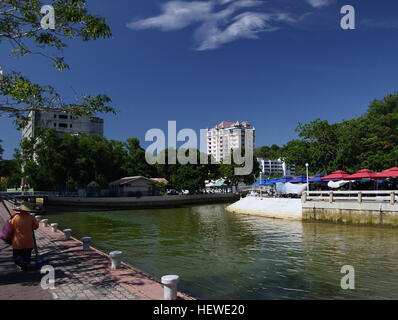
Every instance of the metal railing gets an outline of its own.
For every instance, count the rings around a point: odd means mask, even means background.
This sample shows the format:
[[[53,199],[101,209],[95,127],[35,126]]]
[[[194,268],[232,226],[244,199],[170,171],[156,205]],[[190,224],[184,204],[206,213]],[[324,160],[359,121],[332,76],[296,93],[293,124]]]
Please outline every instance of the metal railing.
[[[313,201],[327,201],[331,203],[339,201],[351,201],[360,203],[365,202],[388,202],[391,204],[397,203],[398,195],[398,190],[388,190],[368,191],[359,191],[311,191],[307,194],[305,191],[302,196],[302,202]]]

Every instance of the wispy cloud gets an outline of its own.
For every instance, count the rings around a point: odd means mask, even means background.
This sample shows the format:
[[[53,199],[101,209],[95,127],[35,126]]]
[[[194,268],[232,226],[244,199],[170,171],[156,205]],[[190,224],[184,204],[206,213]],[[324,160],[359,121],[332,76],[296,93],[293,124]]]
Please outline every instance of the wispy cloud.
[[[126,26],[132,29],[141,29],[158,28],[164,31],[170,31],[184,28],[195,22],[200,22],[204,20],[212,13],[214,4],[211,2],[202,2],[196,1],[192,2],[174,1],[170,1],[162,6],[163,13],[157,16],[141,20],[131,22]]]
[[[333,3],[335,1],[333,0],[306,0],[307,4],[308,3],[315,8],[319,8],[327,6]]]
[[[159,29],[163,31],[169,31],[182,29],[194,25],[199,25],[194,33],[195,47],[196,50],[208,50],[215,49],[224,44],[240,39],[253,39],[258,38],[258,34],[264,32],[272,32],[280,29],[280,23],[294,23],[301,20],[286,12],[272,10],[272,13],[258,12],[267,2],[260,0],[222,0],[190,1],[172,0],[164,4],[161,8],[162,12],[156,16],[139,20],[134,20],[127,24],[127,27],[134,30],[151,29]],[[309,2],[330,2],[330,0],[305,0]]]
[[[217,24],[211,23],[204,23],[197,31],[195,37],[200,44],[196,50],[206,50],[215,49],[226,43],[245,38],[248,39],[254,39],[258,37],[258,33],[263,32],[271,32],[280,29],[278,27],[271,25],[271,21],[278,21],[291,18],[283,14],[277,14],[273,15],[251,12],[245,12],[233,18],[233,21],[223,30],[218,27]]]

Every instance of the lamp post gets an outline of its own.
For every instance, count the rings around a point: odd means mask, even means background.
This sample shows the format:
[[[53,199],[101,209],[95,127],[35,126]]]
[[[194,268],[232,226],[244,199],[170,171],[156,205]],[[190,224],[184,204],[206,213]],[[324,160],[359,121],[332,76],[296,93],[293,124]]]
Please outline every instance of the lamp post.
[[[308,172],[309,164],[307,163],[305,164],[306,168],[307,182],[307,196],[309,196],[309,181],[308,174],[309,176]]]

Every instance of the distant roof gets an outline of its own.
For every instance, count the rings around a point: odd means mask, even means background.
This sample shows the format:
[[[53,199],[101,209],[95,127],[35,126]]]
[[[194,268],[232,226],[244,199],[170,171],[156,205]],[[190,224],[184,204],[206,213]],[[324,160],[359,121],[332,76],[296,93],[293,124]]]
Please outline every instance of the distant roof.
[[[245,121],[241,122],[237,121],[236,122],[222,121],[222,122],[214,127],[214,129],[224,129],[233,127],[237,127],[241,126],[246,127],[250,127],[250,123]]]
[[[100,187],[100,185],[95,181],[93,181],[86,186],[88,187],[93,187],[91,188],[96,187]]]
[[[149,181],[152,183],[154,183],[154,181],[150,179],[143,176],[135,176],[131,177],[125,177],[115,181],[111,182],[109,185],[122,185],[130,182],[133,181],[137,180],[142,179]]]
[[[227,186],[225,183],[225,179],[220,179],[218,180],[214,183],[210,186],[212,187],[220,187]]]
[[[167,180],[164,178],[151,178],[151,180],[153,180],[157,182],[164,183],[162,184],[167,185],[169,184],[168,180]]]

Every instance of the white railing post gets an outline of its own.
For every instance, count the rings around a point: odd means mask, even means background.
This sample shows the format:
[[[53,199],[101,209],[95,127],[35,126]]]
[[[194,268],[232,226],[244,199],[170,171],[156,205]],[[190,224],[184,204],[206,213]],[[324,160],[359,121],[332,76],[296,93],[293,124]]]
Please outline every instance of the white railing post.
[[[164,299],[167,300],[176,300],[177,298],[177,285],[179,281],[179,276],[175,275],[166,275],[161,278],[161,282],[164,286]]]
[[[54,233],[58,231],[58,223],[52,223],[51,226],[52,232],[54,232]]]
[[[393,190],[390,194],[390,204],[394,205],[395,203],[395,193]]]
[[[41,220],[43,228],[44,227],[48,227],[48,219],[44,219],[42,220]]]
[[[111,258],[111,269],[120,269],[121,265],[122,251],[112,251],[114,252],[110,252],[109,255]]]
[[[71,231],[71,229],[65,229],[64,231],[63,229],[64,235],[64,239],[66,240],[70,240],[71,236],[72,229]]]
[[[333,191],[332,191],[330,192],[329,193],[329,203],[333,203]]]
[[[358,203],[362,203],[362,192],[358,192]]]
[[[307,192],[304,191],[302,195],[302,203],[308,202],[307,201],[308,198],[307,197]]]

